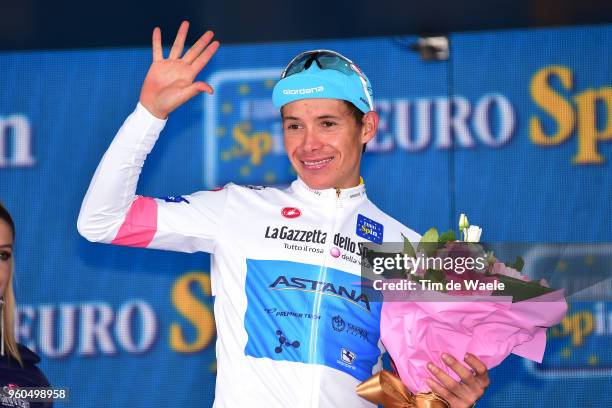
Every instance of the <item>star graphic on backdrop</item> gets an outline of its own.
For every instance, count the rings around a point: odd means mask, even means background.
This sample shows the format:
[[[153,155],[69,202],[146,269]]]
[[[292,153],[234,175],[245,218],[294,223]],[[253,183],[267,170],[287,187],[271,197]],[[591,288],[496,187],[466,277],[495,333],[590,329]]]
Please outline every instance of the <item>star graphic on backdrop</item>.
[[[244,132],[250,132],[252,129],[252,125],[250,122],[246,121],[244,122],[243,122],[239,125],[241,130]]]
[[[239,86],[239,93],[242,95],[246,95],[250,93],[250,88],[248,84],[243,84]]]
[[[276,176],[274,172],[273,172],[270,171],[265,173],[264,178],[267,183],[272,183],[276,180]]]

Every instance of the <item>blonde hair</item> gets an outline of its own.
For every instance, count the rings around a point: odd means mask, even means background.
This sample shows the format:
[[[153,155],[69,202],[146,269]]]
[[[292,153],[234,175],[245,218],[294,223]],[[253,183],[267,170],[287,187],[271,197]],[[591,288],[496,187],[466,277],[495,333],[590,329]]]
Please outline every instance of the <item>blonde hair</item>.
[[[13,286],[14,264],[14,256],[11,256],[9,263],[9,275],[4,293],[1,295],[4,303],[0,305],[1,314],[0,329],[1,330],[0,337],[1,342],[0,347],[2,351],[6,351],[13,358],[18,361],[21,366],[23,366],[23,362],[18,348],[15,336],[15,314],[16,304]],[[11,230],[14,244],[16,233],[14,223],[10,214],[0,201],[0,220],[7,223]]]
[[[16,303],[13,288],[14,261],[12,256],[11,258],[9,268],[9,276],[3,297],[4,299],[4,303],[1,307],[3,308],[2,313],[2,320],[1,324],[2,330],[4,346],[5,351],[12,357],[19,362],[20,365],[23,366],[23,362],[19,352],[15,336],[15,313]]]

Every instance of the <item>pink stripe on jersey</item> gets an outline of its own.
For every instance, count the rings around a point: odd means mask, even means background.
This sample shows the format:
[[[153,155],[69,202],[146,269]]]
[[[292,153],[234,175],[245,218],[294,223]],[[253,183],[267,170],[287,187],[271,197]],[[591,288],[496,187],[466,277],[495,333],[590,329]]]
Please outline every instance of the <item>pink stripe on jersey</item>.
[[[130,208],[124,222],[121,226],[116,236],[111,243],[117,245],[136,247],[147,247],[153,239],[157,229],[157,204],[153,198],[147,197],[139,197],[134,202]]]

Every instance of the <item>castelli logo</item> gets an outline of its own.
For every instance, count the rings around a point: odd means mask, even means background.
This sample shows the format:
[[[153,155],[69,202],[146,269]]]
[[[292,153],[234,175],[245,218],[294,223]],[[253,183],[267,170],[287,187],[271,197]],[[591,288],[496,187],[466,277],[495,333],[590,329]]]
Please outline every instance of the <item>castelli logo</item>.
[[[284,217],[289,218],[295,218],[300,216],[301,215],[301,211],[297,208],[293,207],[286,207],[282,209],[281,213]]]

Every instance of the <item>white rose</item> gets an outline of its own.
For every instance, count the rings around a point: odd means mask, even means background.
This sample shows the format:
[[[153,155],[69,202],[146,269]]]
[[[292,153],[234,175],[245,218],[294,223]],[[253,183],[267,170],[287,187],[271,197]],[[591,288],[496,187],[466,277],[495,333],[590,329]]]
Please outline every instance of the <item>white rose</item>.
[[[467,229],[465,240],[466,242],[470,242],[475,243],[479,242],[482,231],[482,228],[479,227],[474,225],[470,225]]]

